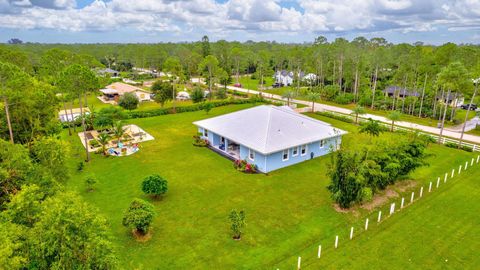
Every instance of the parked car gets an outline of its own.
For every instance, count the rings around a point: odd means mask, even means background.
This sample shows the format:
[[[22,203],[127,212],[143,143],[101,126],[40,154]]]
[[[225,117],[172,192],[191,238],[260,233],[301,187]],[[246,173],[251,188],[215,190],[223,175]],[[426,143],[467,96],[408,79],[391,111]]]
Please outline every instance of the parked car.
[[[278,88],[283,86],[283,84],[278,82],[275,83],[271,86],[274,88]]]
[[[234,87],[242,88],[242,84],[238,83],[234,84]]]
[[[470,105],[470,110],[475,110],[477,109],[477,105],[476,104],[462,104],[460,107],[463,109],[468,110],[469,106]]]

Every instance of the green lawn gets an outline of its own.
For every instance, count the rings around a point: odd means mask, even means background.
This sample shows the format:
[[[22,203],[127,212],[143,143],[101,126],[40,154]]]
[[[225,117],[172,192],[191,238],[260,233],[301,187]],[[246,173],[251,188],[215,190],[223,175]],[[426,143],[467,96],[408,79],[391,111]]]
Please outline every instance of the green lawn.
[[[273,172],[268,175],[259,174],[251,175],[238,172],[232,167],[232,162],[207,149],[192,146],[192,137],[196,132],[193,121],[253,106],[245,104],[214,108],[208,116],[203,111],[131,120],[155,137],[154,141],[142,143],[140,151],[132,156],[105,158],[96,154],[83,173],[72,172],[72,178],[67,184],[68,189],[77,191],[88,201],[97,207],[107,217],[118,248],[121,264],[128,269],[270,269],[278,267],[282,269],[293,269],[292,259],[319,242],[331,241],[340,230],[346,230],[350,225],[363,221],[364,217],[373,213],[363,210],[348,214],[336,212],[326,188],[329,182],[326,172],[329,156],[319,158]],[[152,227],[153,237],[147,243],[138,243],[121,223],[123,213],[134,197],[151,200],[140,192],[140,184],[143,178],[151,173],[158,173],[169,180],[169,191],[162,200],[153,201],[158,214]],[[430,166],[419,169],[410,177],[421,185],[444,173],[445,169],[461,163],[474,154],[433,144],[428,150],[433,156],[429,158]],[[344,137],[343,147],[360,147],[370,141],[365,134],[357,134],[357,126],[315,115],[318,118],[350,132]],[[231,240],[227,215],[233,208],[246,210],[247,226],[241,241]],[[63,136],[72,146],[70,165],[72,169],[84,157],[78,136],[69,137],[65,132]],[[98,191],[85,193],[84,177],[93,172],[99,180]],[[385,133],[382,137],[391,140],[404,135]],[[402,269],[401,265],[391,265],[391,268]],[[440,227],[439,231],[451,229]],[[350,260],[346,256],[340,260]]]
[[[242,85],[242,89],[243,88],[254,90],[258,90],[258,88],[260,85],[260,79],[251,79],[251,77],[249,76],[241,76],[239,77],[239,81]],[[274,79],[273,78],[269,76],[265,76],[264,79],[264,87],[271,87],[274,81]],[[236,79],[234,75],[232,85],[236,83]]]

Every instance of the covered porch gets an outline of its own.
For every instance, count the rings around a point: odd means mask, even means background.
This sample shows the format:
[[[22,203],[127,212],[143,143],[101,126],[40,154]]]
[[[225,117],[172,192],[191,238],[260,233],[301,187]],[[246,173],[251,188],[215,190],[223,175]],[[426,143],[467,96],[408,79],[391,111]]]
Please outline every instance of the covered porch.
[[[212,149],[213,149],[223,155],[231,159],[236,160],[240,159],[240,145],[237,143],[222,136],[215,134],[213,134],[213,142],[211,145]]]

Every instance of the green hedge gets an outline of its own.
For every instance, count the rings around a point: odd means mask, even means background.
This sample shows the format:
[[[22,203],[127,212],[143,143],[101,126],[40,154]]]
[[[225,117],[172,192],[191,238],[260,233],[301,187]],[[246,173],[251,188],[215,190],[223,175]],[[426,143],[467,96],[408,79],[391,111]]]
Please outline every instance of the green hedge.
[[[228,99],[220,101],[215,101],[203,103],[199,103],[187,106],[177,107],[174,112],[173,108],[162,108],[150,110],[140,111],[134,111],[126,112],[127,119],[144,118],[157,116],[170,114],[177,113],[190,112],[199,111],[204,109],[204,104],[208,103],[212,105],[213,108],[223,106],[237,104],[260,103],[269,103],[265,100],[254,97],[249,99]]]
[[[348,123],[354,123],[354,120],[351,118],[347,116],[344,116],[328,112],[316,112],[316,114],[327,117],[341,121]]]

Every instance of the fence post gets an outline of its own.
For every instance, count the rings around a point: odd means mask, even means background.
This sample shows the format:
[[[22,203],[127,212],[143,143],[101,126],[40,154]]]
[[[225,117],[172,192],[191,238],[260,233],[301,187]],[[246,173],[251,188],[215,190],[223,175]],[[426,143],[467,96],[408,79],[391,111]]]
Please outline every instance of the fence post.
[[[474,157],[473,159],[472,157],[470,166],[473,166],[474,161]]]
[[[445,173],[444,179],[444,183],[448,182],[447,181],[448,173]]]
[[[468,161],[466,161],[464,170],[467,170],[468,165]]]
[[[351,227],[350,234],[350,241],[353,237],[354,227]]]
[[[430,181],[429,186],[428,192],[431,192],[432,185],[432,181],[431,183]]]
[[[300,270],[301,268],[301,257],[298,257],[297,264],[297,270]]]
[[[412,192],[411,197],[410,203],[412,203],[414,199],[414,194],[416,193]]]
[[[380,222],[381,220],[381,216],[382,212],[380,211],[379,210],[377,222]]]
[[[402,197],[401,202],[401,208],[405,207],[404,206],[404,197]]]
[[[462,169],[462,165],[459,165],[458,174],[460,174]]]
[[[335,239],[335,250],[338,246],[338,234]]]
[[[394,213],[395,209],[395,203],[392,203],[390,209],[390,213],[388,214],[392,215]]]
[[[318,250],[318,252],[317,257],[320,258],[321,256],[321,245],[319,245]]]
[[[454,176],[455,171],[456,170],[452,169],[451,176],[452,179]]]
[[[480,155],[478,155],[477,158],[476,163],[478,164],[480,159]]]
[[[424,196],[423,195],[423,185],[420,190],[419,198],[420,197]]]
[[[436,188],[438,188],[440,183],[440,177],[438,177],[437,181]]]
[[[368,226],[369,220],[367,217],[365,224],[365,230],[368,230]]]

